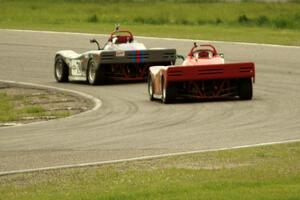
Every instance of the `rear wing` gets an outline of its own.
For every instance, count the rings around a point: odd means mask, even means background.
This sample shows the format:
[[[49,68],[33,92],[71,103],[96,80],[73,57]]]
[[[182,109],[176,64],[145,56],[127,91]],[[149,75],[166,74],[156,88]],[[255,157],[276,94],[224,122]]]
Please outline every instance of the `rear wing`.
[[[125,63],[175,63],[176,59],[176,49],[150,49],[146,50],[130,50],[122,51],[124,50],[116,51],[102,51],[100,54],[100,59],[99,61],[102,65],[102,63],[106,64]]]
[[[217,79],[221,79],[244,78],[253,78],[253,81],[255,81],[255,68],[254,63],[247,62],[245,63],[238,63],[222,64],[212,65],[178,66],[170,66],[166,71],[166,79],[168,82],[185,81],[209,80]]]

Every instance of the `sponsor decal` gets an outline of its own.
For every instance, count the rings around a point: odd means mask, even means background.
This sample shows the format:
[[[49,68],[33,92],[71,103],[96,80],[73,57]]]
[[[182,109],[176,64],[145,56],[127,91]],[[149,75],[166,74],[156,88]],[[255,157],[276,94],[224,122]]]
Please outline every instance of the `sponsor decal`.
[[[116,53],[116,57],[124,57],[125,55],[125,51],[117,50]]]
[[[132,57],[132,61],[136,63],[143,63],[144,61],[144,59],[143,52],[142,52],[138,50],[134,52],[134,56]]]

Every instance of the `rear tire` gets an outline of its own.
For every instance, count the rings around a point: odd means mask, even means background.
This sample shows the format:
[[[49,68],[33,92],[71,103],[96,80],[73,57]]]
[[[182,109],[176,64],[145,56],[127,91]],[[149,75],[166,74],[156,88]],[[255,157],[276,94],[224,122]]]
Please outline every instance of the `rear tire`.
[[[92,85],[105,84],[106,82],[105,76],[105,72],[102,66],[100,65],[96,65],[95,61],[91,60],[90,60],[88,65],[87,72],[87,79],[88,83]]]
[[[162,86],[161,84],[162,90],[162,102],[166,104],[171,103],[175,100],[176,92],[176,88],[173,86],[166,86],[164,79],[164,77],[161,82]]]
[[[154,99],[153,93],[154,95],[153,90],[153,82],[150,74],[149,72],[148,79],[148,88],[149,100],[151,101],[155,100]]]
[[[253,91],[252,80],[251,78],[247,78],[243,79],[240,79],[239,82],[239,96],[241,100],[251,100],[253,95]]]
[[[57,82],[68,82],[69,80],[68,75],[69,77],[69,69],[67,65],[63,59],[62,56],[57,56],[55,59],[54,71],[54,75]]]

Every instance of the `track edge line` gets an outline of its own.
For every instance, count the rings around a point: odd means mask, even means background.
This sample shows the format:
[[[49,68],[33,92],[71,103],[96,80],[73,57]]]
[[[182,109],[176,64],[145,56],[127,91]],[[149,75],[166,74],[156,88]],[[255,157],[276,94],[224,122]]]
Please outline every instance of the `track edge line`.
[[[157,159],[161,158],[177,156],[194,154],[199,153],[213,152],[231,150],[247,148],[265,146],[280,144],[285,144],[289,143],[300,142],[300,139],[293,139],[289,140],[273,142],[269,142],[253,144],[236,146],[230,147],[211,149],[207,149],[190,151],[171,153],[146,156],[136,157],[123,159],[113,160],[95,162],[85,163],[65,165],[54,166],[50,167],[37,168],[22,170],[17,170],[2,172],[0,172],[0,176],[4,176],[18,174],[25,173],[38,172],[52,170],[64,169],[71,168],[87,167],[98,166],[108,164],[113,164],[125,162],[137,161],[144,160]]]
[[[300,48],[300,46],[284,45],[276,44],[258,43],[252,42],[254,43],[246,42],[236,42],[230,41],[214,40],[216,41],[210,40],[188,39],[180,38],[157,37],[143,36],[142,36],[136,36],[137,38],[146,39],[155,39],[159,40],[163,39],[164,40],[183,41],[188,41],[195,42],[195,41],[207,43],[207,42],[212,43],[230,44],[243,45],[248,45],[255,46],[253,45],[260,46],[272,47],[289,48]],[[0,30],[9,31],[19,32],[36,33],[56,34],[76,35],[81,35],[90,36],[97,35],[104,36],[108,36],[108,34],[89,33],[69,32],[51,31],[41,30],[37,30],[17,29],[12,29],[6,28],[8,29],[3,28],[1,29],[0,27]]]

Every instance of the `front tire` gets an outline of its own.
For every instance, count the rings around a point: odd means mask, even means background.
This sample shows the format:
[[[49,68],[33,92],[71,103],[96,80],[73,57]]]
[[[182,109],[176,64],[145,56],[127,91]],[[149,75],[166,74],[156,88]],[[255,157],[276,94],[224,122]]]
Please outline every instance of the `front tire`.
[[[57,56],[55,59],[54,71],[54,75],[57,82],[68,82],[69,80],[68,78],[69,74],[69,70],[67,65],[63,59],[62,56]]]
[[[252,79],[250,78],[246,78],[244,79],[240,79],[239,82],[239,96],[241,100],[251,100],[253,95],[253,90]]]
[[[87,72],[87,79],[88,83],[92,85],[105,84],[106,80],[105,79],[105,73],[103,69],[104,68],[100,66],[102,65],[97,66],[95,62],[96,61],[90,60],[88,65]]]

